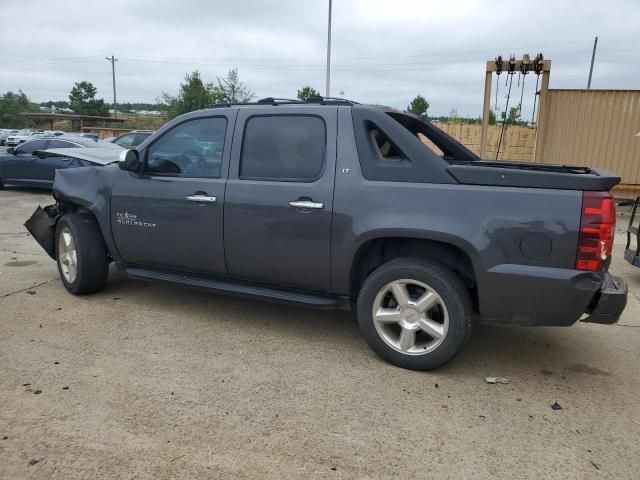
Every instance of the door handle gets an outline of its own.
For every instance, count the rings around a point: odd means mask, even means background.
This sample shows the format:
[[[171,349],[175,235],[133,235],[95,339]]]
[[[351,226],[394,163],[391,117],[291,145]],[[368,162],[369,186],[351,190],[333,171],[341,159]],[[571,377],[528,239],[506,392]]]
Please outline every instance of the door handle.
[[[191,195],[186,197],[189,201],[201,203],[199,202],[206,202],[213,203],[217,201],[217,197],[215,196],[201,195],[197,194],[199,195]]]
[[[290,201],[289,204],[290,206],[295,208],[310,209],[320,209],[324,208],[324,204],[321,202],[316,202],[309,200],[300,200],[296,201]]]

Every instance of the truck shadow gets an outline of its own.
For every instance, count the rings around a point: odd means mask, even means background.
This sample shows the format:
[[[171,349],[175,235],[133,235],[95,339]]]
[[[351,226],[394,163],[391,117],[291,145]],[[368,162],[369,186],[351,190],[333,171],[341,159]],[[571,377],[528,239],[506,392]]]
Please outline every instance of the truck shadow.
[[[122,274],[112,274],[105,296],[116,296],[122,302],[131,302],[133,308],[144,308],[150,316],[171,314],[198,323],[219,324],[221,329],[242,329],[247,335],[265,339],[263,343],[275,338],[280,346],[284,343],[294,348],[311,348],[328,356],[349,350],[348,361],[357,363],[358,368],[391,368],[398,374],[456,378],[467,377],[482,378],[493,375],[512,377],[541,378],[548,382],[581,383],[573,374],[578,373],[602,378],[613,374],[598,360],[607,356],[607,346],[594,337],[592,329],[616,327],[577,325],[569,328],[553,327],[528,327],[476,324],[470,340],[461,353],[450,363],[433,372],[409,372],[389,366],[372,352],[361,337],[354,312],[338,311],[320,311],[280,304],[184,289],[164,284],[148,284],[128,279]],[[592,362],[597,368],[589,364],[591,357],[598,357]]]

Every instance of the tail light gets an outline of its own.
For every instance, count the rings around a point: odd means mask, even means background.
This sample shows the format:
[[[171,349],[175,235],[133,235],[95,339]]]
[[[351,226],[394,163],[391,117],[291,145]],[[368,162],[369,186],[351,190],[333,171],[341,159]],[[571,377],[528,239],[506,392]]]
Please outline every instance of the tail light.
[[[612,195],[608,192],[600,192],[584,191],[583,198],[579,237],[576,262],[576,269],[590,271],[601,269],[605,260],[611,255],[615,228],[615,204]]]

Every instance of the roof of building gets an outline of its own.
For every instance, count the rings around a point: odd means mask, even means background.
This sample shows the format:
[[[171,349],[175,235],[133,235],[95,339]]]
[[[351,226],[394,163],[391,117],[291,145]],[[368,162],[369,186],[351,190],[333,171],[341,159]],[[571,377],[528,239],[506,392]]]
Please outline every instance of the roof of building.
[[[52,113],[30,112],[23,112],[22,115],[32,118],[45,119],[57,119],[80,120],[97,120],[105,122],[120,123],[124,123],[127,119],[120,118],[97,116],[86,115],[70,114]]]

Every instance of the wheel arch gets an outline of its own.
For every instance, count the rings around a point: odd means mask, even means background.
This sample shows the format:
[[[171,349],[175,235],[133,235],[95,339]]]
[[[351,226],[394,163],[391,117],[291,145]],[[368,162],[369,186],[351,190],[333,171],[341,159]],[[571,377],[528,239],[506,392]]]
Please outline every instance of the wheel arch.
[[[349,295],[356,298],[364,281],[370,273],[381,265],[393,259],[403,257],[416,257],[436,261],[453,271],[463,282],[469,291],[472,299],[474,310],[478,312],[478,294],[477,290],[478,278],[478,271],[477,258],[473,253],[469,255],[469,248],[461,246],[468,242],[462,240],[448,239],[414,236],[382,235],[368,238],[359,245],[353,257],[350,270],[349,289]]]
[[[103,226],[99,216],[95,211],[92,205],[82,204],[85,202],[79,202],[67,199],[59,198],[57,203],[58,209],[61,214],[66,214],[70,213],[89,216],[94,220],[106,247],[108,256],[112,260],[114,259],[113,254],[114,249],[108,227],[106,228]]]

